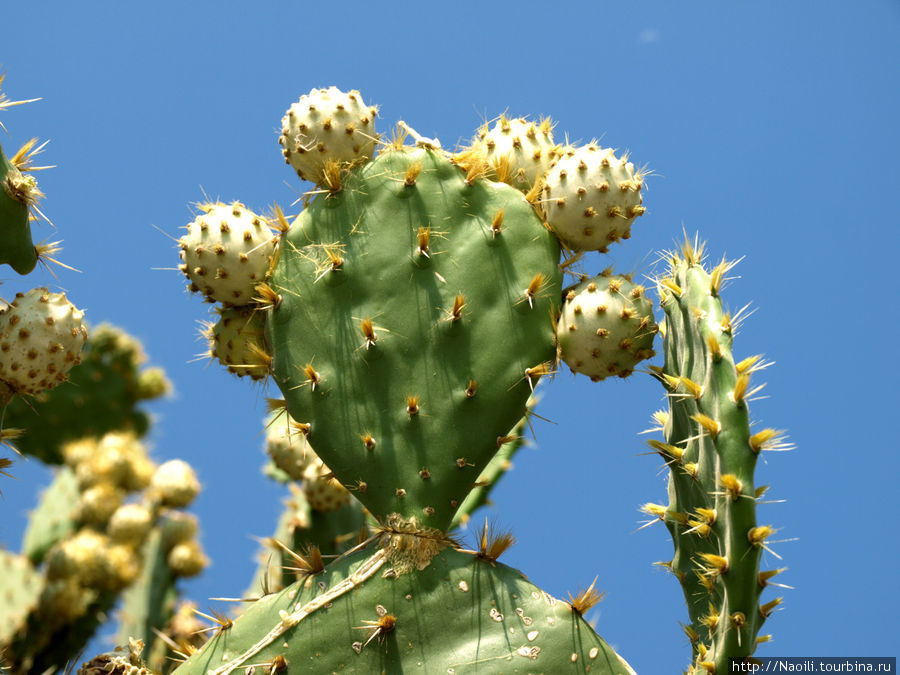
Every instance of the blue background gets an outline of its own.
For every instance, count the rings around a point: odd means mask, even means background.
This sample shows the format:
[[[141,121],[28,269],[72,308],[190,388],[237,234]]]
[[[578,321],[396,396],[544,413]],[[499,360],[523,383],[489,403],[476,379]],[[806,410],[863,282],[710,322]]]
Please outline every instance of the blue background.
[[[588,263],[596,272],[614,261],[618,270],[650,275],[659,250],[673,247],[686,231],[706,238],[711,258],[744,257],[725,293],[732,310],[753,303],[736,342],[737,357],[761,353],[776,364],[763,373],[768,385],[752,412],[760,424],[787,430],[797,450],[766,455],[756,478],[779,503],[760,506],[759,520],[779,529],[767,567],[787,566],[785,603],[764,628],[774,636],[759,655],[895,655],[898,594],[898,449],[896,258],[898,247],[900,3],[888,0],[721,3],[650,0],[640,3],[448,3],[168,2],[2,3],[0,53],[8,96],[43,100],[2,113],[4,147],[11,151],[33,136],[52,139],[41,159],[57,168],[39,174],[44,210],[58,227],[39,226],[36,238],[64,241],[63,261],[81,271],[36,272],[25,279],[0,268],[4,298],[39,284],[65,290],[94,323],[111,321],[142,339],[153,365],[164,366],[176,387],[175,397],[151,405],[156,421],[150,437],[157,460],[183,456],[195,466],[206,489],[195,505],[212,567],[183,589],[204,608],[209,597],[240,595],[252,574],[255,538],[273,531],[283,491],[259,473],[263,458],[260,431],[267,393],[195,358],[206,348],[196,337],[208,307],[186,293],[173,240],[192,217],[189,205],[205,198],[240,199],[253,209],[289,205],[306,189],[284,165],[276,140],[285,108],[313,87],[355,88],[380,109],[379,130],[387,132],[399,118],[450,148],[468,139],[483,119],[502,114],[553,117],[557,140],[601,140],[654,170],[643,198],[649,212],[634,225],[632,238]],[[503,559],[558,598],[597,579],[607,598],[588,618],[640,673],[676,673],[689,663],[689,645],[678,624],[687,620],[679,584],[651,562],[671,557],[671,541],[661,525],[638,531],[644,501],[665,502],[665,474],[638,434],[665,403],[662,390],[647,374],[598,385],[564,372],[542,387],[535,443],[518,455],[486,514],[519,540]],[[35,461],[18,461],[2,484],[0,543],[18,549],[25,515],[49,476]]]

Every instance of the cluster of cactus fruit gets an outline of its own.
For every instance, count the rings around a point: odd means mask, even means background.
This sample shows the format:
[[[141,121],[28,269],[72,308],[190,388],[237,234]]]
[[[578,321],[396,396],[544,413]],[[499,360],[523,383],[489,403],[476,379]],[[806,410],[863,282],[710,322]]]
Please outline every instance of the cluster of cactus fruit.
[[[656,282],[665,319],[657,322],[643,285],[610,267],[593,276],[580,271],[588,252],[607,253],[645,212],[641,195],[646,172],[597,142],[575,147],[554,142],[551,121],[502,117],[482,127],[469,145],[451,153],[400,121],[389,140],[376,132],[377,107],[365,105],[361,95],[331,87],[304,94],[284,115],[279,141],[284,158],[300,178],[316,184],[292,220],[278,207],[259,215],[240,202],[203,204],[178,245],[188,288],[216,305],[217,320],[205,328],[210,355],[237,376],[274,381],[284,398],[271,401],[266,423],[267,474],[289,486],[291,494],[274,536],[266,541],[257,573],[235,619],[217,617],[215,634],[205,641],[184,628],[172,579],[202,570],[202,551],[165,533],[185,518],[176,510],[190,500],[162,497],[166,472],[179,476],[181,489],[195,493],[188,467],[159,468],[145,488],[149,495],[119,507],[125,483],[93,484],[75,459],[85,440],[58,451],[71,469],[56,480],[81,491],[66,526],[51,526],[53,545],[44,545],[45,573],[51,581],[76,537],[109,538],[98,548],[127,560],[127,571],[105,574],[106,592],[128,587],[119,650],[86,663],[82,672],[162,672],[168,649],[179,656],[178,673],[293,672],[553,672],[633,673],[582,617],[601,598],[593,586],[566,601],[557,600],[497,560],[514,540],[484,524],[473,551],[464,549],[453,533],[481,505],[523,441],[538,383],[564,365],[596,382],[612,377],[626,378],[653,356],[658,332],[663,336],[664,366],[643,366],[666,387],[669,409],[653,416],[665,439],[649,442],[670,470],[668,505],[646,504],[642,510],[668,526],[676,549],[667,566],[685,589],[692,673],[728,673],[728,659],[752,656],[765,621],[779,601],[759,597],[779,570],[760,571],[761,556],[774,529],[756,522],[755,462],[761,450],[783,446],[782,435],[771,429],[749,432],[750,376],[763,365],[758,357],[736,362],[731,352],[734,319],[724,311],[720,291],[730,263],[706,270],[702,244],[688,239]],[[142,508],[142,535],[123,538],[116,523]],[[16,650],[28,631],[19,611],[9,645],[16,667],[23,663]],[[105,427],[95,447],[126,438]],[[85,467],[106,461],[92,453]]]

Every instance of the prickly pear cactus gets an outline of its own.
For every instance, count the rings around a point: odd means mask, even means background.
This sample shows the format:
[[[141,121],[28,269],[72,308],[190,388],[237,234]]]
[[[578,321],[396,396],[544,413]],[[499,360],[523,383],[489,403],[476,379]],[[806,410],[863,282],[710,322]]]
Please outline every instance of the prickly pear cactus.
[[[649,442],[669,466],[669,505],[645,504],[644,511],[664,521],[675,543],[675,556],[666,564],[682,584],[691,622],[684,628],[693,646],[692,672],[728,672],[728,658],[749,657],[766,637],[758,634],[780,598],[762,604],[760,596],[779,570],[760,571],[761,555],[774,528],[756,523],[756,503],[765,490],[754,483],[754,470],[761,450],[784,445],[781,433],[770,429],[751,432],[748,400],[752,395],[751,374],[762,365],[758,356],[736,361],[732,352],[734,319],[722,308],[721,289],[723,278],[733,264],[724,261],[709,271],[703,266],[703,245],[687,241],[681,253],[670,254],[670,271],[659,279],[661,303],[666,315],[664,326],[665,365],[655,371],[668,393],[669,411],[657,413],[656,420],[666,440]]]
[[[229,320],[239,316],[247,330],[211,329],[213,352],[236,375],[272,379],[282,392],[269,433],[270,475],[291,485],[293,496],[266,551],[241,617],[221,621],[215,636],[180,665],[178,673],[224,673],[253,668],[327,672],[633,672],[581,618],[601,597],[592,587],[563,603],[554,599],[496,560],[514,540],[485,526],[475,550],[464,550],[449,530],[468,521],[521,445],[534,387],[561,362],[594,380],[631,376],[653,352],[658,327],[644,289],[627,275],[577,273],[575,285],[563,292],[562,277],[586,251],[607,252],[610,245],[629,238],[631,226],[645,211],[641,189],[647,173],[616,152],[593,143],[578,148],[553,145],[550,121],[501,118],[455,155],[399,122],[395,138],[376,149],[375,112],[359,95],[331,88],[314,90],[291,107],[282,122],[283,155],[296,172],[317,185],[292,223],[275,207],[270,238],[258,238],[267,262],[263,279],[257,273],[228,298],[200,286],[190,255],[216,256],[198,276],[230,284],[246,252],[194,224],[180,246],[184,271]],[[697,249],[688,247],[659,285],[665,312],[665,367],[651,369],[669,389],[671,412],[656,414],[667,440],[653,442],[672,470],[669,506],[645,505],[645,511],[667,522],[677,545],[671,568],[686,586],[695,671],[725,672],[727,658],[752,654],[760,625],[775,604],[758,604],[759,591],[774,573],[758,573],[759,554],[772,530],[756,525],[752,469],[758,450],[777,441],[775,432],[748,433],[746,403],[752,360],[735,363],[730,356],[730,328],[717,297],[725,264],[706,274]],[[244,215],[236,205],[222,220]]]

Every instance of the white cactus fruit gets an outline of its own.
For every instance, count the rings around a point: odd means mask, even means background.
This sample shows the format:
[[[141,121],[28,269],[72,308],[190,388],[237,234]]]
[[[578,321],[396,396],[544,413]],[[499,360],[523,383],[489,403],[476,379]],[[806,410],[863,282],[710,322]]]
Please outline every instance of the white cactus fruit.
[[[84,312],[79,310],[61,293],[52,293],[45,287],[33,289],[24,294],[18,293],[12,303],[0,312],[0,385],[4,385],[14,393],[32,395],[51,389],[67,379],[69,370],[80,362],[80,356],[87,338],[87,331],[82,322]]]
[[[92,588],[98,588],[102,586],[114,571],[110,560],[107,554],[110,544],[109,537],[89,529],[81,529],[73,536],[65,540],[60,545],[61,549],[60,560],[55,564],[59,569],[70,571],[65,576],[74,576],[84,586]]]
[[[643,176],[626,157],[617,158],[612,149],[604,149],[593,143],[586,146],[567,149],[549,170],[544,182],[542,199],[548,225],[571,250],[596,250],[607,253],[609,244],[630,237],[630,228],[635,218],[644,213],[641,194]]]
[[[307,467],[304,472],[303,489],[310,507],[315,511],[324,512],[333,511],[343,506],[351,501],[351,496],[348,490],[336,479],[332,475],[330,469],[317,457]]]
[[[176,545],[194,539],[197,535],[199,528],[196,516],[185,512],[174,510],[170,510],[166,514],[162,521],[161,529],[162,533],[163,544],[165,548],[170,549]]]
[[[277,468],[283,471],[294,480],[299,481],[303,480],[306,468],[313,462],[318,459],[308,442],[304,426],[299,425],[286,414],[281,414],[268,427],[266,433],[266,451]]]
[[[194,499],[200,491],[200,484],[193,469],[186,461],[176,459],[167,461],[158,467],[152,478],[151,486],[158,495],[165,506],[179,508],[188,506]]]
[[[170,569],[173,574],[178,577],[191,577],[200,574],[207,566],[209,562],[200,545],[196,540],[192,540],[176,544],[167,554],[167,562]]]
[[[279,139],[286,162],[294,168],[301,179],[308,180],[321,186],[332,187],[327,184],[332,179],[326,169],[329,162],[338,167],[347,163],[371,159],[377,140],[374,124],[378,107],[365,105],[359,92],[354,90],[346,93],[332,86],[327,89],[315,89],[300,97],[299,101],[291,105],[282,120],[282,132]]]
[[[245,305],[250,303],[257,285],[264,281],[275,252],[277,240],[263,219],[238,202],[227,204],[217,202],[198,205],[202,212],[197,218],[186,226],[188,232],[179,239],[181,263],[180,268],[190,281],[189,290],[203,293],[210,302],[221,302],[225,307]]]
[[[552,122],[546,118],[537,123],[523,118],[511,119],[502,114],[492,128],[488,129],[487,123],[479,132],[479,139],[476,145],[480,147],[490,167],[490,176],[528,193],[539,178],[543,176],[551,166],[557,152],[552,135]]]
[[[627,276],[602,275],[582,282],[567,294],[557,326],[557,340],[559,356],[574,372],[587,375],[595,382],[610,376],[627,377],[641,361],[654,356],[653,341],[658,329],[653,317],[651,300],[644,295],[644,287],[633,284]]]
[[[125,495],[123,490],[109,483],[98,483],[84,490],[80,495],[74,511],[74,516],[80,523],[97,527],[104,527],[122,503]]]
[[[107,531],[112,540],[117,542],[138,545],[144,540],[153,525],[154,517],[150,509],[141,504],[132,503],[123,505],[114,511],[109,520]]]
[[[248,377],[253,380],[261,380],[266,378],[270,372],[272,359],[268,352],[265,336],[265,317],[263,313],[247,307],[235,307],[218,309],[221,318],[205,332],[210,345],[210,356],[217,359],[230,372],[240,377]]]

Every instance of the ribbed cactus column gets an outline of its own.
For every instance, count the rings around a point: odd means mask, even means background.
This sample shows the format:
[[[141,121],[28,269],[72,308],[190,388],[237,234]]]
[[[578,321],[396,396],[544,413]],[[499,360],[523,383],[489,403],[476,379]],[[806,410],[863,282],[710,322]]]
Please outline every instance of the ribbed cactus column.
[[[681,253],[671,255],[669,274],[659,280],[661,303],[667,317],[664,326],[665,366],[655,371],[669,393],[670,412],[656,414],[665,434],[666,442],[650,441],[670,468],[669,503],[666,507],[650,504],[644,510],[664,520],[673,538],[676,552],[669,566],[683,586],[691,621],[686,630],[694,648],[693,672],[728,672],[728,660],[754,653],[760,628],[777,601],[760,606],[760,594],[775,571],[759,573],[760,557],[773,528],[756,524],[756,505],[761,492],[754,483],[754,471],[760,450],[776,440],[777,433],[769,429],[751,434],[747,399],[751,392],[749,381],[756,359],[735,362],[732,354],[733,318],[723,310],[720,294],[722,280],[732,265],[724,261],[709,272],[702,266],[703,246],[688,242]]]

